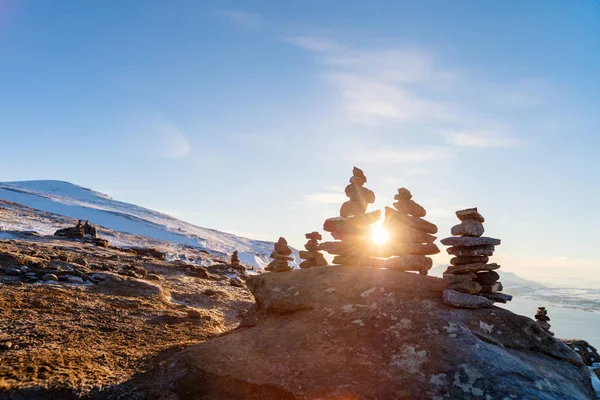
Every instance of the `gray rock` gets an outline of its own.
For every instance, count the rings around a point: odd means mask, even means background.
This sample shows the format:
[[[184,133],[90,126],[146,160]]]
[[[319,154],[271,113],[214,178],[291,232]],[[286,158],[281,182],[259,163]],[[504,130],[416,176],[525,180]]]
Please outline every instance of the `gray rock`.
[[[55,274],[47,273],[42,276],[42,280],[47,281],[54,281],[58,282],[59,279],[58,278]]]
[[[453,290],[447,289],[443,291],[442,298],[444,304],[454,307],[461,308],[475,309],[478,308],[487,308],[492,306],[493,302],[486,298],[480,296],[463,293]]]
[[[465,256],[471,257],[474,256],[492,256],[495,249],[494,245],[485,245],[483,246],[461,247],[451,247],[447,248],[447,252],[452,255],[464,257]]]
[[[464,221],[469,219],[473,219],[482,223],[486,221],[485,220],[483,216],[479,213],[476,207],[472,208],[456,211],[456,214],[459,219],[459,220]]]
[[[464,247],[471,247],[476,246],[491,245],[495,246],[501,244],[501,241],[502,240],[488,237],[481,237],[464,236],[460,237],[451,237],[445,238],[440,241],[443,245],[449,246]]]
[[[162,378],[151,383],[158,389],[182,394],[191,399],[341,399],[458,399],[581,400],[593,398],[588,371],[579,356],[561,342],[547,335],[530,319],[497,307],[466,310],[447,306],[441,300],[445,284],[441,279],[396,271],[355,267],[316,267],[287,274],[265,274],[249,277],[248,286],[257,301],[238,329],[175,353],[159,366],[155,376]],[[485,301],[483,297],[463,295]]]
[[[458,256],[456,257],[451,258],[450,263],[452,265],[472,264],[473,263],[486,263],[490,260],[488,256]]]
[[[506,303],[507,301],[511,301],[513,297],[514,296],[502,293],[480,293],[479,296],[484,297],[494,302]]]
[[[67,278],[67,282],[69,283],[76,284],[80,284],[84,283],[84,280],[82,278],[75,276],[68,276]]]
[[[468,219],[463,221],[459,224],[452,227],[451,230],[451,234],[455,236],[472,236],[477,237],[482,236],[485,230],[482,223],[476,220],[472,219]]]
[[[3,270],[6,275],[14,276],[18,276],[21,275],[21,271],[19,269],[15,268],[7,268]]]
[[[30,270],[27,266],[21,266],[19,269],[21,273],[26,274],[31,271]]]
[[[474,281],[462,281],[464,282],[459,282],[448,286],[448,289],[463,293],[475,294],[482,290],[482,286],[480,284]]]
[[[87,266],[88,264],[87,260],[85,258],[81,257],[76,257],[72,262],[79,265],[83,266]]]
[[[423,256],[415,255],[404,255],[390,258],[385,261],[383,265],[386,268],[403,271],[407,270],[416,271],[427,270],[431,269],[433,262],[431,258]]]
[[[475,280],[482,285],[492,285],[498,281],[500,277],[498,273],[494,271],[487,271],[485,272],[481,272],[476,274],[476,278]]]
[[[476,263],[472,264],[466,264],[455,266],[449,266],[445,272],[451,274],[466,274],[485,271],[492,271],[500,268],[500,265],[493,263],[486,264],[480,263]]]
[[[458,274],[444,273],[443,275],[443,279],[450,285],[462,282],[470,281],[474,281],[476,279],[476,275],[472,273],[466,274]]]

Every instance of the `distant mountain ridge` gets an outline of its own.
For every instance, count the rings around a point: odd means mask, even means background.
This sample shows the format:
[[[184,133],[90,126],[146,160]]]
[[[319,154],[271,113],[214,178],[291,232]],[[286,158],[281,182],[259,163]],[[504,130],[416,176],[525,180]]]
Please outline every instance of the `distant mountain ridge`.
[[[269,256],[273,249],[273,242],[251,239],[220,231],[196,226],[165,214],[136,205],[115,200],[108,195],[67,182],[50,180],[0,183],[0,198],[40,210],[83,220],[89,220],[94,224],[100,225],[115,231],[124,232],[172,243],[196,247],[214,253],[226,256],[238,250],[240,260],[256,267],[263,268],[270,262]]]
[[[514,273],[500,270],[495,271],[500,275],[500,280],[505,288],[510,288],[514,291],[522,288],[539,289],[545,288],[545,286],[538,282],[526,279],[519,276]],[[448,265],[440,265],[433,268],[428,273],[433,276],[442,277],[443,273],[446,269]]]

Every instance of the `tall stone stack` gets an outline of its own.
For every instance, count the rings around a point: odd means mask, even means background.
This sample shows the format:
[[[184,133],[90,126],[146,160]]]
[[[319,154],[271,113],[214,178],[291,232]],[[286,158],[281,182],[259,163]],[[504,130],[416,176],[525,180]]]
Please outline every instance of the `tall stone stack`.
[[[423,275],[427,274],[433,263],[429,256],[441,252],[435,243],[436,237],[432,235],[438,232],[437,226],[423,219],[426,215],[426,210],[421,206],[412,200],[412,195],[408,189],[400,188],[394,198],[397,202],[393,204],[394,208],[386,207],[384,226],[385,226],[389,236],[388,242],[381,255],[385,257],[391,257],[383,263],[386,268],[405,271],[416,271]]]
[[[536,322],[540,327],[543,330],[547,333],[552,336],[554,336],[554,333],[550,331],[551,326],[549,323],[550,319],[547,315],[547,311],[545,307],[538,307],[537,311],[535,316]]]
[[[273,260],[265,269],[266,271],[277,272],[284,272],[288,271],[292,269],[287,262],[295,260],[290,255],[293,253],[287,242],[283,237],[280,237],[278,242],[274,243],[274,250],[270,256]]]
[[[315,231],[310,233],[305,234],[305,236],[308,241],[305,245],[306,251],[300,251],[299,254],[300,258],[304,260],[298,266],[303,269],[308,268],[322,266],[327,266],[328,264],[322,253],[319,252],[319,240],[322,240],[322,235],[318,232]]]
[[[344,190],[349,199],[342,206],[340,210],[340,217],[329,218],[325,221],[323,229],[331,234],[336,241],[322,243],[319,247],[322,250],[334,255],[333,264],[342,265],[372,265],[377,262],[372,253],[370,225],[380,219],[381,211],[366,213],[367,205],[375,202],[375,194],[363,186],[368,180],[361,169],[354,167],[350,183]]]
[[[512,300],[512,296],[501,293],[502,285],[499,281],[499,275],[495,270],[499,269],[500,265],[493,263],[488,263],[489,259],[493,254],[496,245],[500,245],[501,240],[489,237],[483,237],[484,229],[483,224],[485,220],[475,207],[457,211],[456,214],[461,223],[451,228],[452,237],[442,239],[441,243],[450,247],[446,250],[449,254],[454,256],[443,276],[448,284],[447,292],[444,296],[445,299],[455,292],[464,294],[456,297],[464,299],[471,304],[476,303],[482,306],[490,306],[494,302],[505,303]],[[490,301],[468,299],[469,295],[484,297]],[[456,306],[453,301],[451,305]]]

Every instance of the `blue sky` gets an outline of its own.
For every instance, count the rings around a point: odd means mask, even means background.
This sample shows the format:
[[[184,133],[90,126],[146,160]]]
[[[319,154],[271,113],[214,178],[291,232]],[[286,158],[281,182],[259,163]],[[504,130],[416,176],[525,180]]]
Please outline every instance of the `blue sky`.
[[[522,276],[565,285],[600,286],[600,258],[596,249],[600,162],[597,155],[600,144],[600,3],[593,1],[219,1],[0,1],[0,180],[61,179],[105,192],[118,199],[161,210],[196,224],[257,238],[274,239],[282,235],[301,248],[305,231],[321,230],[324,218],[337,215],[353,165],[363,168],[378,199],[373,209],[391,205],[396,188],[408,187],[445,237],[455,222],[454,210],[477,205],[486,219],[486,234],[504,239],[493,259]],[[450,259],[444,252],[435,259],[439,264]]]

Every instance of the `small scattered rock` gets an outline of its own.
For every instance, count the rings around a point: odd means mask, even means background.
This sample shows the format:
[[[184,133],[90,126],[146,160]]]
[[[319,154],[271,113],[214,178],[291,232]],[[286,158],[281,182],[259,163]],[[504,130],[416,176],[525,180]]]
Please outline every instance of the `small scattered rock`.
[[[87,260],[85,258],[81,257],[76,257],[72,262],[79,265],[83,266],[87,266],[88,264]]]
[[[84,280],[82,278],[75,276],[68,276],[67,278],[67,282],[69,283],[76,284],[80,284],[84,283]]]
[[[21,271],[19,269],[15,268],[6,268],[4,271],[4,272],[6,275],[17,276],[21,275]]]
[[[148,275],[147,273],[146,279],[154,281],[159,281],[161,279],[159,275],[153,273],[149,273]]]
[[[58,277],[55,274],[47,273],[42,276],[42,280],[47,281],[54,281],[58,282],[59,281]]]
[[[7,350],[12,348],[13,347],[13,343],[9,341],[4,342],[0,343],[0,350]]]

